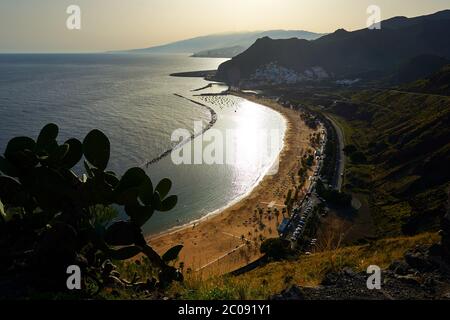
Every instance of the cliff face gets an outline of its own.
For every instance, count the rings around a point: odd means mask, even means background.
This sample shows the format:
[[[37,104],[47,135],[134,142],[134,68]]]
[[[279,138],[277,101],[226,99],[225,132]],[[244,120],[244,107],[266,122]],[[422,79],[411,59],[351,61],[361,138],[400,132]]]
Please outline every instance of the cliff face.
[[[450,27],[450,11],[444,11],[432,15],[414,18],[393,19],[383,22],[381,30],[374,30],[364,29],[352,32],[348,32],[342,29],[313,41],[296,39],[276,40],[266,37],[259,39],[246,51],[220,66],[218,72],[218,77],[231,84],[237,85],[243,80],[248,80],[252,78],[257,70],[271,63],[275,63],[294,72],[303,73],[309,69],[319,67],[333,79],[348,79],[377,77],[391,73],[398,67],[417,56],[427,54],[450,58],[450,38],[443,35]]]

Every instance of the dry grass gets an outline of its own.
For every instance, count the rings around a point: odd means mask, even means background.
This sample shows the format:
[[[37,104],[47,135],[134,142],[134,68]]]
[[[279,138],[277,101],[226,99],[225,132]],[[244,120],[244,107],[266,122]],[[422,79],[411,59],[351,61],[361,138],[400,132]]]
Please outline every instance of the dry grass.
[[[425,233],[414,237],[402,237],[379,240],[366,245],[346,247],[318,253],[308,256],[303,256],[296,260],[292,261],[273,262],[240,276],[228,276],[214,277],[206,280],[193,276],[187,276],[184,284],[178,284],[171,288],[171,293],[182,299],[210,299],[214,300],[221,299],[237,299],[241,300],[254,299],[266,299],[271,295],[278,293],[292,284],[296,284],[304,286],[314,286],[320,283],[326,273],[341,270],[346,267],[359,271],[366,270],[369,265],[377,265],[385,269],[395,260],[401,259],[407,250],[421,244],[430,244],[439,242],[438,234],[432,233]]]

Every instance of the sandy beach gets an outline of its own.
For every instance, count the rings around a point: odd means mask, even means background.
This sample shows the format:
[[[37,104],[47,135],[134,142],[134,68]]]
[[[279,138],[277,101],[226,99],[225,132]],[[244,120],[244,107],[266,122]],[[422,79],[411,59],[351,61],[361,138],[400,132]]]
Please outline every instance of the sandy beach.
[[[157,252],[161,254],[171,247],[180,244],[184,245],[179,261],[184,263],[183,272],[203,276],[223,274],[237,269],[261,257],[259,250],[261,242],[265,239],[278,236],[277,228],[283,219],[283,215],[287,217],[287,213],[283,213],[284,204],[288,191],[299,184],[297,173],[300,168],[300,159],[305,152],[310,149],[310,134],[315,132],[304,124],[298,112],[281,106],[273,100],[258,98],[252,95],[238,94],[243,98],[269,107],[282,114],[287,122],[287,126],[284,141],[284,146],[279,156],[279,170],[275,175],[267,176],[255,187],[247,197],[217,214],[185,228],[148,238],[149,243]]]

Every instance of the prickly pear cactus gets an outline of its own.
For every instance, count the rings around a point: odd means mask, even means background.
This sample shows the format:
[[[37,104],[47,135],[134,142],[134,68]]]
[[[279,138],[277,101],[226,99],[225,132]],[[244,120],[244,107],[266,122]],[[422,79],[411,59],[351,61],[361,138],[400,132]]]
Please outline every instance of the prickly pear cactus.
[[[29,137],[17,137],[10,140],[0,158],[0,255],[3,259],[0,263],[0,272],[11,271],[17,265],[21,266],[21,272],[28,272],[34,274],[34,279],[46,285],[64,286],[65,268],[69,265],[82,261],[87,274],[91,277],[95,277],[95,269],[108,259],[117,260],[126,260],[141,254],[146,255],[154,266],[160,270],[164,282],[180,278],[179,274],[146,243],[141,227],[157,212],[168,212],[177,205],[177,196],[169,195],[172,185],[170,179],[164,179],[154,186],[149,176],[140,168],[131,168],[121,177],[111,171],[107,171],[111,148],[109,139],[100,130],[91,130],[83,141],[73,138],[61,144],[57,142],[59,127],[54,124],[48,124],[41,131],[36,140]],[[114,205],[123,207],[129,219],[122,221],[100,220],[97,207],[110,208]],[[72,170],[79,162],[83,164],[85,173],[79,176]],[[169,253],[172,257],[182,249],[178,247]]]

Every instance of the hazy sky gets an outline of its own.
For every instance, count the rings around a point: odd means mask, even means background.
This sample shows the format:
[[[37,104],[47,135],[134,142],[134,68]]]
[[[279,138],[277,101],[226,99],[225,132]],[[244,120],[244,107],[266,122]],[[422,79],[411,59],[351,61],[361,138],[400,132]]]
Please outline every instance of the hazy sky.
[[[0,0],[0,52],[82,52],[140,48],[213,33],[281,29],[300,29],[317,32],[332,32],[339,28],[350,30],[366,27],[367,14],[366,10],[369,5],[375,4],[381,7],[383,19],[399,15],[411,17],[450,8],[450,0]],[[69,5],[78,5],[81,9],[81,30],[69,31],[66,27],[67,14],[66,10]]]

